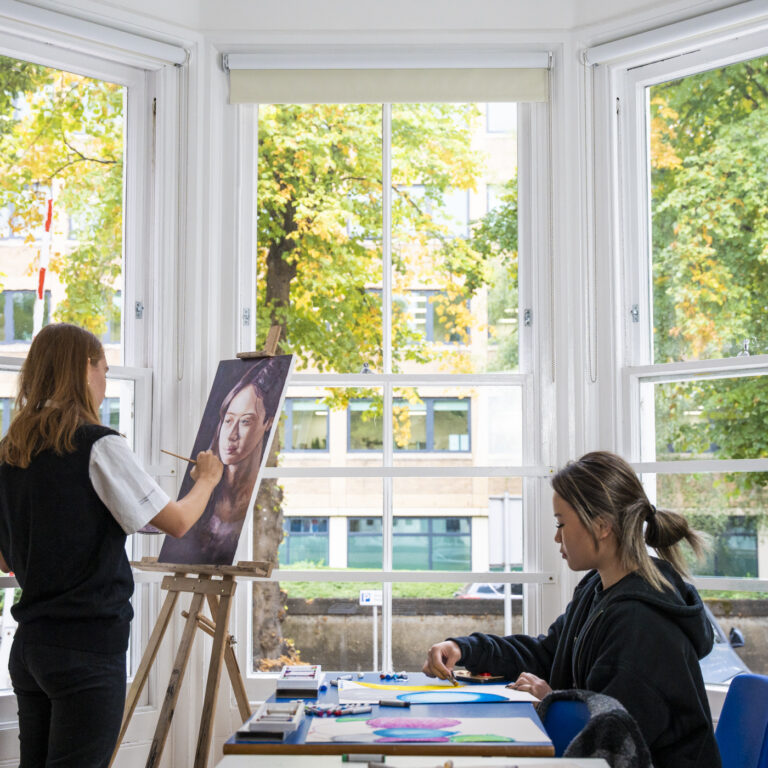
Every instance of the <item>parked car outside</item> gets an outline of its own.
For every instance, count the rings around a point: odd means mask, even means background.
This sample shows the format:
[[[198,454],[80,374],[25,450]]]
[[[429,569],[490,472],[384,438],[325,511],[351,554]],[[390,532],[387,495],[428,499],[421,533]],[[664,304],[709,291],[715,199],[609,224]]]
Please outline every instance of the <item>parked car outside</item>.
[[[455,592],[453,596],[458,598],[469,599],[504,599],[504,583],[474,583],[468,584]],[[522,584],[511,584],[511,595],[512,599],[522,599]]]
[[[714,643],[713,650],[705,657],[701,659],[700,664],[705,683],[727,683],[737,674],[751,671],[739,656],[733,648],[744,646],[744,638],[739,628],[732,628],[727,636],[715,617],[705,603],[705,611],[712,625],[714,634]]]
[[[744,637],[738,628],[732,628],[727,636],[709,608],[705,605],[705,612],[713,628],[714,642],[712,651],[700,661],[704,683],[726,683],[738,674],[751,671],[733,648],[744,646]],[[466,585],[454,593],[454,597],[466,599],[504,599],[504,583],[474,583]],[[522,600],[522,584],[511,584],[511,599]]]

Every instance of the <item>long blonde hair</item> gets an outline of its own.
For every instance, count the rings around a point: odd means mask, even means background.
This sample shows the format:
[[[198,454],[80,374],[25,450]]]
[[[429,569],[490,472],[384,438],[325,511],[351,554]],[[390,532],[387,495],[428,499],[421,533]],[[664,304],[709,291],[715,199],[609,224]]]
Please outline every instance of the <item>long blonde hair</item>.
[[[587,453],[576,461],[570,462],[553,477],[552,485],[557,494],[569,504],[597,543],[594,525],[599,519],[609,524],[615,536],[620,564],[626,571],[636,571],[658,591],[671,586],[649,555],[646,546],[651,547],[682,576],[688,575],[686,565],[679,543],[685,539],[697,556],[701,554],[702,542],[685,517],[671,510],[659,509],[652,505],[632,467],[621,457],[605,451]]]
[[[105,354],[98,338],[90,332],[71,324],[61,323],[46,326],[34,338],[19,375],[19,390],[16,402],[16,412],[6,436],[0,443],[0,462],[24,468],[28,466],[33,456],[42,451],[51,449],[59,455],[75,451],[74,434],[81,424],[99,424],[98,407],[88,386],[88,365],[96,365]]]

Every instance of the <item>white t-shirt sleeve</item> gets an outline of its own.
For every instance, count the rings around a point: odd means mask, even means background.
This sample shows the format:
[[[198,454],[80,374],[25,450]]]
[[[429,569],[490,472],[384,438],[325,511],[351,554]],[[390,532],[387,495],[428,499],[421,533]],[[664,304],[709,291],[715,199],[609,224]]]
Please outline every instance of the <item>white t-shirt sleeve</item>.
[[[130,449],[125,439],[116,435],[106,435],[95,442],[91,449],[89,465],[89,476],[97,494],[126,534],[131,534],[142,528],[161,510],[169,503],[170,498],[141,466],[136,456]]]

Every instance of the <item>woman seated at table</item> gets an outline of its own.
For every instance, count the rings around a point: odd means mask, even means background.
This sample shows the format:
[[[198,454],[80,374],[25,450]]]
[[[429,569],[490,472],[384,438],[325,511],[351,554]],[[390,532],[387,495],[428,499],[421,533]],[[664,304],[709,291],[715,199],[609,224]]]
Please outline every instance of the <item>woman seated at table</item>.
[[[506,637],[477,633],[467,637],[450,638],[429,648],[424,673],[447,680],[458,663],[473,672],[491,672],[515,681],[511,686],[541,698],[554,689],[578,688],[602,693],[618,699],[635,719],[649,747],[655,768],[720,768],[721,762],[703,681],[698,661],[712,650],[713,632],[696,589],[684,580],[685,566],[679,542],[686,541],[698,555],[702,544],[683,516],[651,505],[633,469],[621,458],[608,452],[592,452],[565,466],[552,480],[556,541],[571,570],[589,571],[576,588],[567,610],[538,638],[518,634]],[[660,558],[651,558],[646,547],[654,547]]]

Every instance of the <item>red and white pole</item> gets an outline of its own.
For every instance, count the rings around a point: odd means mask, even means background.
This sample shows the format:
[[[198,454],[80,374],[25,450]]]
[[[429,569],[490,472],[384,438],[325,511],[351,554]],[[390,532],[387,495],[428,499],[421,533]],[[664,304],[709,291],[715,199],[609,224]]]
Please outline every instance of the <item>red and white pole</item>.
[[[33,335],[37,334],[43,326],[45,299],[45,281],[46,273],[50,258],[51,248],[51,235],[53,212],[53,200],[51,196],[47,200],[47,206],[44,232],[41,245],[40,252],[38,272],[38,283],[35,298],[33,318]]]

